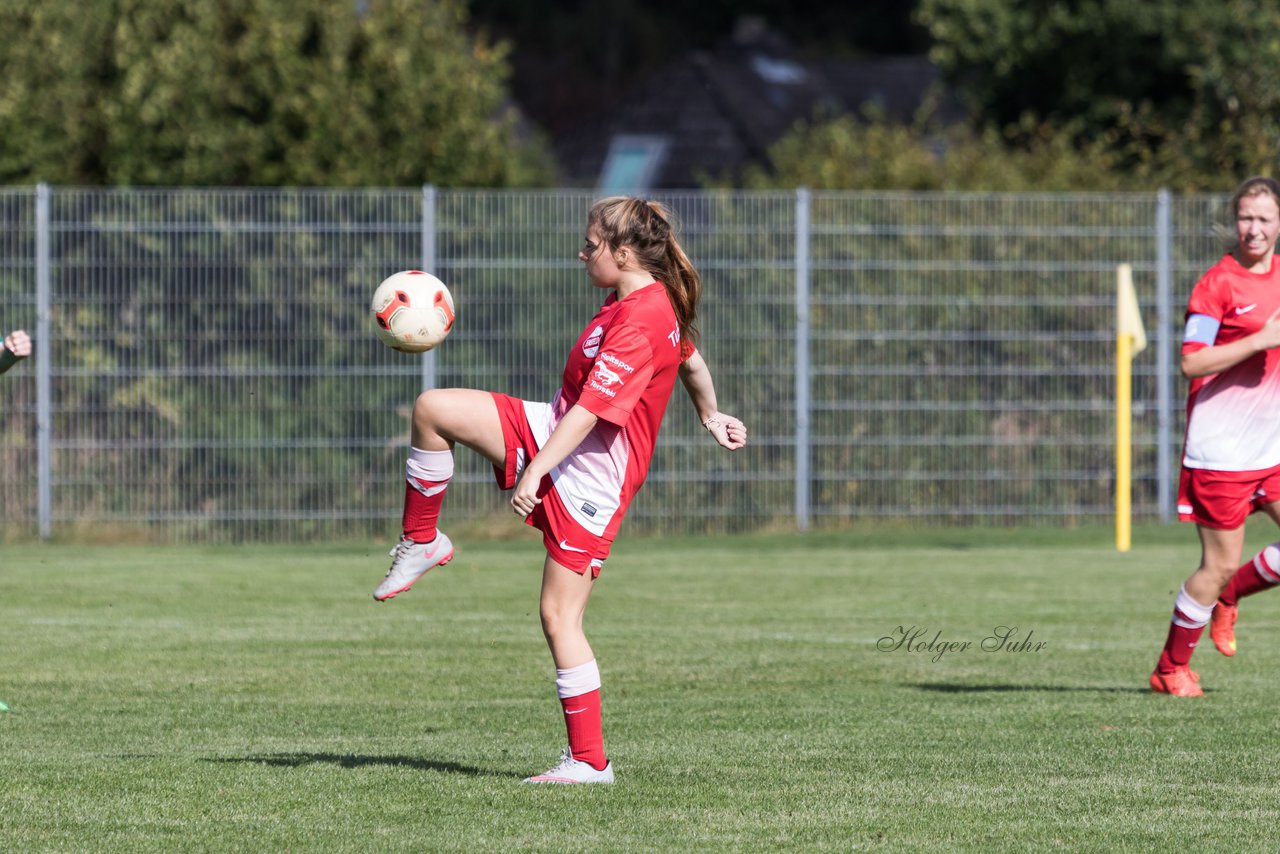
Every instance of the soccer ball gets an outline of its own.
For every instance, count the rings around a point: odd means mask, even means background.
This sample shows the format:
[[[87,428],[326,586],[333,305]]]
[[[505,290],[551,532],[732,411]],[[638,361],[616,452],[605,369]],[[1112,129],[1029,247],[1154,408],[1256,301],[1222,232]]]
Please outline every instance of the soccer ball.
[[[388,346],[403,352],[423,352],[438,346],[451,331],[455,317],[453,298],[447,286],[433,275],[417,270],[397,272],[385,279],[376,289],[371,302],[375,335]]]

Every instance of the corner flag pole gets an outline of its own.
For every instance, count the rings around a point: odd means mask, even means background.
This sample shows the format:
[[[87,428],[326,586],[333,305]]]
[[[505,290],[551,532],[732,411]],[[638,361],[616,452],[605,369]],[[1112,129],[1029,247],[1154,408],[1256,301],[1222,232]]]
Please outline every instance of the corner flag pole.
[[[1129,552],[1131,545],[1131,501],[1132,423],[1131,402],[1132,390],[1132,358],[1146,347],[1147,341],[1133,284],[1131,264],[1122,264],[1117,267],[1117,293],[1116,312],[1117,324],[1116,369],[1116,501],[1115,517],[1116,547],[1119,552]]]

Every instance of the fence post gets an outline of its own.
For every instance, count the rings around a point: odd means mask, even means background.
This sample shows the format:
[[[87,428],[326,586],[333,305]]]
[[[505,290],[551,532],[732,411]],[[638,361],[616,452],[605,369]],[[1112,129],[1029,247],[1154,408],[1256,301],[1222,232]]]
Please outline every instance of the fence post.
[[[421,269],[436,276],[436,217],[437,189],[434,185],[426,184],[422,189]],[[422,390],[434,389],[438,383],[437,374],[436,353],[433,349],[422,353]]]
[[[795,329],[795,519],[799,531],[808,531],[811,519],[811,475],[810,394],[810,228],[811,198],[809,188],[801,187],[796,190],[795,279],[796,324]]]
[[[1157,193],[1156,223],[1157,257],[1156,261],[1157,307],[1156,341],[1157,429],[1157,499],[1159,519],[1162,524],[1172,524],[1174,501],[1172,483],[1171,461],[1172,378],[1170,322],[1171,324],[1171,244],[1172,238],[1171,215],[1171,194],[1167,188],[1161,188]]]
[[[35,359],[37,407],[37,509],[39,537],[43,540],[50,539],[52,532],[52,394],[51,371],[53,346],[50,321],[51,289],[50,186],[42,182],[36,187],[36,265],[37,317]]]

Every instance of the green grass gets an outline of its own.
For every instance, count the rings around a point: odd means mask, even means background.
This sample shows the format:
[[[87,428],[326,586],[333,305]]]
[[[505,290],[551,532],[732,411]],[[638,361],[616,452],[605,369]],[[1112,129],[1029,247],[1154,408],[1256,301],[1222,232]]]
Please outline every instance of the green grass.
[[[1248,600],[1242,610],[1240,655],[1228,661],[1205,643],[1195,659],[1209,693],[1201,701],[1152,696],[1144,687],[1164,637],[1174,593],[1199,556],[1191,527],[1138,528],[1132,553],[1116,554],[1108,531],[909,530],[721,539],[622,539],[592,599],[587,624],[604,676],[606,744],[620,779],[614,787],[528,787],[519,779],[554,764],[564,733],[535,609],[541,553],[536,540],[461,543],[456,561],[395,601],[378,606],[368,596],[386,564],[382,545],[171,547],[5,546],[0,556],[0,697],[12,710],[0,713],[0,851],[843,850],[1151,850],[1196,839],[1220,850],[1252,848],[1275,838],[1280,766],[1275,760],[1275,674],[1280,666],[1280,594]],[[901,625],[975,646],[943,655],[876,648]],[[1046,644],[1040,651],[984,652],[977,645],[1001,625]]]

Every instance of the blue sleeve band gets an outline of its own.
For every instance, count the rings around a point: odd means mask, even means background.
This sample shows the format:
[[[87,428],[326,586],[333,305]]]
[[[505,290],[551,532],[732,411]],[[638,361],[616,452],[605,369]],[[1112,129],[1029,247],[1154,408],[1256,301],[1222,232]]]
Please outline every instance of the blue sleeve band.
[[[1201,343],[1212,346],[1215,341],[1220,325],[1220,321],[1210,316],[1201,314],[1193,314],[1188,317],[1183,338],[1184,343]]]

